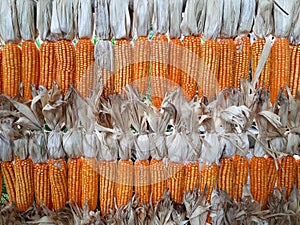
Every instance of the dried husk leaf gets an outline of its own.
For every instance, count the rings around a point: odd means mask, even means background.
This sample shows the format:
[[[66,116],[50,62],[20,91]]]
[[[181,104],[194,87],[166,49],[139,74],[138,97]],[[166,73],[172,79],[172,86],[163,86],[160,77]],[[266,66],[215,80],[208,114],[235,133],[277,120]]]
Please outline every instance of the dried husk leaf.
[[[30,157],[34,163],[43,163],[47,161],[48,157],[47,152],[47,148],[46,137],[44,133],[42,132],[32,132],[29,139],[29,150],[28,150]]]
[[[174,162],[184,162],[187,157],[188,153],[188,144],[186,139],[183,134],[178,132],[175,130],[172,134],[166,137],[166,144],[168,152],[168,156],[171,161]]]
[[[0,150],[1,148],[0,160],[5,162],[7,161],[11,161],[13,158],[13,151],[11,145],[12,145],[11,141],[6,133],[2,131],[0,131]]]
[[[21,160],[25,160],[29,155],[28,149],[29,145],[28,147],[29,140],[27,136],[22,137],[24,138],[17,139],[12,141],[12,147],[14,154],[14,156],[20,158]]]
[[[257,38],[263,38],[267,36],[273,32],[274,28],[274,23],[272,14],[273,12],[273,1],[271,0],[259,0],[257,6],[257,10],[254,24],[253,29],[254,33]]]
[[[96,158],[98,155],[101,148],[101,144],[97,135],[96,132],[89,133],[83,132],[82,135],[83,139],[82,140],[82,152],[84,157],[89,158]]]
[[[92,7],[92,1],[90,0],[75,0],[74,13],[75,21],[75,25],[76,35],[80,38],[88,38],[88,39],[92,38],[94,29],[94,23]]]
[[[293,13],[293,21],[291,27],[290,33],[290,37],[289,39],[292,44],[296,45],[300,44],[300,2],[298,1],[296,1],[294,6]]]
[[[211,164],[215,162],[217,162],[218,163],[220,158],[222,154],[222,151],[219,139],[217,133],[206,133],[203,140],[201,154],[200,159],[207,163],[207,164]]]
[[[211,1],[207,1],[206,12],[207,12],[206,15],[204,32],[204,36],[206,40],[210,40],[210,39],[214,40],[218,37],[221,30],[223,13],[223,4],[224,4],[223,0],[209,0]]]
[[[100,150],[100,158],[106,160],[106,161],[110,161],[117,160],[118,154],[118,143],[115,134],[108,132],[98,132],[97,135],[99,139],[101,147]]]
[[[24,41],[30,40],[34,41],[37,33],[35,20],[36,16],[36,5],[34,1],[32,0],[16,0],[17,13],[18,15],[19,28],[21,36]]]
[[[169,11],[170,9],[169,15],[170,19],[169,24],[170,22],[170,28],[169,32],[170,38],[180,38],[181,34],[180,25],[182,21],[182,14],[183,4],[183,0],[174,0],[169,2]]]
[[[234,155],[236,151],[236,146],[233,144],[237,138],[235,133],[226,133],[220,137],[220,146],[223,152],[222,155],[222,157],[227,158],[233,158]]]
[[[241,35],[248,35],[252,29],[253,24],[255,15],[256,1],[257,0],[248,0],[246,1],[241,1],[241,5],[239,22],[238,27],[238,34]]]
[[[55,130],[51,132],[50,132],[48,136],[47,148],[49,153],[49,158],[52,159],[59,159],[63,157],[64,157],[65,154],[63,148],[63,133],[59,131]]]
[[[2,39],[5,43],[16,43],[20,42],[21,38],[19,30],[18,20],[17,15],[16,0],[1,0],[0,3],[0,16],[1,14],[0,21],[0,35]]]
[[[264,157],[266,154],[266,150],[264,150],[268,147],[268,143],[266,139],[262,137],[261,137],[260,133],[257,138],[258,141],[255,142],[255,147],[254,145],[253,153],[252,153],[254,157]]]
[[[36,96],[32,99],[30,107],[35,116],[39,121],[42,127],[44,123],[44,117],[42,111],[42,110],[45,106],[47,103],[49,99],[48,98],[48,91],[45,87],[41,86],[39,91],[38,91]]]
[[[221,38],[231,38],[237,35],[238,21],[239,23],[241,4],[241,0],[224,0],[223,7],[223,11],[222,15],[223,17],[223,21],[220,36],[221,34]]]
[[[111,38],[110,23],[109,3],[111,1],[107,0],[95,0],[95,32],[97,37],[102,40],[108,40]]]
[[[53,0],[39,0],[37,3],[37,28],[39,32],[39,35],[42,41],[49,40],[51,40],[51,28],[52,8],[52,4]]]
[[[129,11],[129,0],[110,0],[109,6],[110,14],[110,22],[111,30],[113,35],[116,39],[129,38],[131,30],[131,19]]]
[[[150,28],[154,11],[155,0],[134,0],[133,2],[134,6],[133,15],[133,25],[134,31],[133,29],[134,34],[132,35],[136,35],[139,37],[147,37],[150,31]],[[166,15],[168,15],[168,12],[165,12]]]
[[[169,28],[169,4],[170,1],[168,0],[153,0],[154,4],[153,5],[153,22],[152,20],[153,31],[154,35],[166,34],[168,32]]]

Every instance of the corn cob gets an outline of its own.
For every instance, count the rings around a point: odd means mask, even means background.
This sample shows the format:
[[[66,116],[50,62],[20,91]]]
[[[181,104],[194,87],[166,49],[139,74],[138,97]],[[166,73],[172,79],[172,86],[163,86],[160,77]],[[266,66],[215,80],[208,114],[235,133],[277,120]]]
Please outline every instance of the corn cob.
[[[0,93],[3,93],[2,87],[3,83],[3,79],[2,66],[2,48],[0,48]]]
[[[194,191],[194,190],[199,188],[199,183],[200,167],[199,162],[188,162],[185,166],[185,175],[186,179],[184,191]]]
[[[217,164],[215,163],[213,163],[213,164],[209,166],[204,164],[202,167],[200,174],[200,191],[203,192],[204,192],[205,186],[207,186],[207,192],[206,199],[209,203],[210,201],[212,192],[215,187],[216,187],[218,179],[219,173],[219,168]]]
[[[67,193],[68,193],[67,188],[67,165],[64,159],[62,158],[60,159],[54,159],[49,161],[49,172],[51,191],[51,197],[52,209],[56,211],[65,206],[66,203],[68,198]]]
[[[267,174],[267,183],[268,197],[272,195],[274,191],[275,184],[277,179],[277,172],[275,164],[274,159],[270,157],[269,156],[266,160]]]
[[[251,53],[251,46],[250,39],[245,36],[235,41],[235,47],[236,45],[235,52],[235,58],[234,77],[234,87],[241,89],[240,88],[240,83],[241,79],[245,79],[248,80],[249,78],[250,63]]]
[[[11,161],[7,162],[2,162],[1,164],[1,168],[5,184],[10,203],[16,202],[16,198],[15,181],[15,175],[13,166],[13,162]]]
[[[133,164],[131,160],[127,160],[119,160],[117,167],[117,177],[116,192],[117,206],[119,207],[123,205],[127,204],[128,200],[132,198],[133,188],[133,183],[134,179],[133,177],[134,173]]]
[[[158,108],[160,108],[160,106],[164,97],[166,90],[166,85],[168,74],[168,40],[166,36],[165,35],[162,35],[158,36],[154,36],[151,42],[151,52],[152,64],[151,85],[151,93],[153,105]]]
[[[75,48],[72,42],[67,40],[60,40],[56,42],[55,43],[55,56],[57,64],[57,68],[56,77],[55,79],[62,90],[65,94],[73,81],[75,72]]]
[[[251,48],[252,64],[252,74],[255,74],[257,66],[263,50],[266,40],[262,38],[254,41]],[[272,54],[271,54],[268,59],[261,73],[259,80],[259,86],[261,87],[265,86],[268,89],[270,85],[271,70]]]
[[[290,78],[290,68],[291,59],[289,42],[287,38],[277,38],[274,42],[271,52],[272,56],[272,75],[270,81],[270,98],[271,102],[274,102],[280,89],[281,88],[285,88],[285,86],[289,84]]]
[[[296,165],[295,160],[293,156],[285,156],[281,159],[280,164],[280,166],[278,174],[277,185],[278,189],[281,190],[284,188],[286,189],[286,195],[287,199],[289,198],[291,191],[292,193],[293,186],[296,181]]]
[[[98,196],[99,177],[98,170],[98,162],[96,158],[83,158],[82,161],[82,166],[81,179],[82,185],[81,190],[82,194],[81,201],[81,206],[84,207],[85,201],[88,200],[88,202],[89,210],[93,211],[95,210],[97,206]]]
[[[109,209],[114,209],[114,198],[116,191],[116,182],[117,168],[116,161],[109,161],[101,160],[100,163],[99,167],[100,179],[100,187],[99,191],[100,191],[99,195],[100,203],[100,210],[102,214],[103,215],[104,215],[109,212]]]
[[[21,56],[21,50],[18,45],[19,44],[6,44],[3,49],[2,52],[2,65],[3,79],[2,88],[3,94],[5,94],[11,97],[13,97],[17,95],[19,91],[19,86],[21,78],[21,65],[22,61]]]
[[[145,202],[143,203],[148,204],[150,199],[151,188],[150,183],[150,172],[149,161],[147,160],[136,160],[134,164],[134,190],[136,198],[138,198],[140,202]]]
[[[34,164],[34,190],[36,202],[37,205],[41,207],[41,201],[46,207],[51,208],[51,191],[49,173],[49,164],[45,162],[46,163],[40,163]]]
[[[16,204],[19,210],[22,212],[26,211],[33,203],[34,201],[34,185],[33,170],[34,166],[32,160],[29,158],[22,160],[20,158],[16,158],[14,166],[15,180],[16,200]]]
[[[183,57],[182,62],[183,74],[182,72],[181,84],[186,100],[191,100],[196,94],[198,77],[199,77],[200,60],[201,54],[201,41],[199,37],[197,36],[186,36],[183,43],[184,48],[182,56]],[[202,92],[201,89],[199,95],[202,96]]]
[[[168,86],[167,84],[168,91],[173,92],[175,88],[181,85],[182,64],[183,63],[181,63],[183,50],[183,44],[180,39],[172,38],[171,37],[169,44],[169,52],[168,71]]]
[[[217,79],[218,77],[220,60],[221,52],[220,46],[218,42],[214,40],[207,40],[201,47],[201,56],[202,62],[200,66],[200,77],[198,84],[198,93],[204,93],[203,94],[203,95],[209,98],[213,97],[216,92],[218,93],[220,91],[216,90],[220,87],[217,84]],[[201,97],[199,94],[199,97]]]
[[[234,161],[236,172],[235,185],[235,189],[236,193],[235,198],[238,202],[240,202],[242,197],[243,187],[247,182],[249,170],[249,165],[248,160],[246,157],[238,156],[240,155],[235,155],[234,157]]]
[[[78,90],[84,97],[88,97],[88,91],[94,87],[93,82],[94,84],[94,46],[91,40],[87,39],[80,39],[77,44],[76,47],[76,69],[75,82],[75,86]]]
[[[220,190],[224,190],[227,192],[231,199],[234,199],[236,191],[235,189],[236,175],[236,170],[234,160],[231,158],[223,158],[221,159],[220,172],[218,182],[219,188]]]
[[[82,163],[82,159],[80,158],[70,158],[68,161],[67,166],[68,172],[67,176],[68,188],[68,198],[70,202],[75,203],[78,205],[82,204],[81,203],[81,181]]]
[[[41,44],[40,49],[40,76],[39,85],[43,85],[44,86],[48,89],[50,89],[56,77],[57,64],[55,56],[55,43],[50,41],[46,41]]]
[[[167,186],[170,192],[170,195],[174,202],[179,204],[183,202],[184,192],[184,188],[185,172],[185,168],[183,163],[180,163],[169,161],[167,167],[167,178],[168,176],[167,182]]]
[[[290,47],[291,55],[290,74],[289,87],[292,93],[293,97],[295,97],[297,91],[300,91],[300,45],[291,45]]]
[[[221,39],[219,42],[221,51],[220,60],[219,72],[218,76],[218,80],[220,87],[221,91],[222,90],[231,86],[232,86],[234,81],[233,76],[233,72],[235,60],[234,57],[235,47],[234,42],[232,38],[228,39]]]
[[[296,187],[299,188],[300,186],[300,159],[296,160]]]
[[[267,176],[267,172],[266,159],[262,157],[252,157],[250,160],[250,190],[252,194],[255,201],[259,202],[263,201],[263,207],[267,206],[266,205],[268,191],[267,188],[267,180],[268,180]]]
[[[118,39],[114,47],[114,56],[115,68],[114,83],[115,91],[118,93],[122,93],[122,89],[128,84],[132,83],[132,73],[133,67],[132,69],[133,57],[133,52],[131,44],[129,40],[125,39],[120,39],[119,41]]]
[[[163,160],[157,160],[153,158],[152,158],[150,162],[150,171],[151,183],[152,203],[155,204],[162,198],[165,188],[167,188],[166,176],[164,163]]]
[[[148,83],[150,68],[150,56],[151,58],[150,52],[151,48],[150,46],[150,42],[147,37],[138,37],[134,44],[133,51],[134,60],[133,73],[133,82],[134,86],[136,86],[141,96],[143,96],[146,94],[148,87]]]
[[[22,77],[21,79],[23,83],[24,87],[24,98],[28,101],[31,97],[31,92],[30,83],[37,85],[39,81],[39,76],[40,70],[39,65],[40,67],[39,56],[39,51],[37,47],[33,41],[26,41],[22,43]]]

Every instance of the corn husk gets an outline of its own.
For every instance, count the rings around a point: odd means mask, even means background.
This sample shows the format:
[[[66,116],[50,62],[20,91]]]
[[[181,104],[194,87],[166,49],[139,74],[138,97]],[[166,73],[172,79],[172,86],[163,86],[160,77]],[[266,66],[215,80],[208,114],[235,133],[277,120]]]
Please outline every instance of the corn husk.
[[[36,5],[34,1],[32,0],[16,0],[16,5],[18,17],[19,28],[21,36],[24,41],[31,40],[35,40],[37,33],[36,25],[35,21],[36,15]]]
[[[57,40],[64,39],[69,40],[73,40],[74,36],[75,36],[74,23],[74,1],[72,0],[53,0],[52,9],[51,28],[51,32],[56,41]]]
[[[182,21],[182,14],[183,4],[183,0],[174,0],[169,2],[169,16],[170,22],[169,20],[170,25],[170,29],[169,32],[170,38],[180,38],[181,34],[180,25]]]
[[[37,2],[37,28],[39,32],[39,35],[42,41],[49,40],[51,40],[51,27],[52,9],[52,0],[41,0]]]
[[[97,134],[101,145],[99,157],[104,160],[109,161],[117,160],[118,154],[118,144],[116,135],[112,132],[107,131],[105,132],[98,132]]]
[[[129,0],[110,0],[109,6],[110,14],[110,23],[111,29],[113,36],[117,39],[127,38],[130,36],[131,30],[131,19],[129,11]]]
[[[11,145],[11,141],[6,133],[2,131],[0,131],[0,145],[1,151],[0,160],[5,162],[10,161],[13,159],[13,151]]]
[[[12,143],[12,147],[14,154],[14,156],[21,159],[21,160],[25,160],[29,155],[28,148],[29,139],[27,135],[25,136],[24,134],[24,137],[15,140],[14,139]]]
[[[133,19],[133,36],[135,35],[139,37],[144,37],[148,36],[149,33],[152,20],[154,5],[154,0],[134,0],[133,2],[134,6]]]
[[[170,4],[168,0],[153,0],[153,15],[152,26],[154,35],[166,34],[168,32],[169,28],[169,4]]]
[[[1,17],[0,18],[0,35],[2,39],[5,43],[16,43],[20,42],[21,38],[19,29],[18,20],[17,10],[16,5],[16,1],[14,0],[3,0],[1,1],[0,2],[0,13]]]
[[[274,22],[272,14],[273,8],[273,1],[271,0],[259,0],[257,6],[257,10],[254,24],[253,29],[254,33],[257,38],[264,38],[273,32],[274,28]]]
[[[36,132],[32,132],[29,139],[28,149],[30,157],[35,164],[39,163],[43,163],[47,161],[48,160],[47,147],[47,141],[44,132],[34,131]]]
[[[222,151],[219,139],[219,135],[216,133],[207,133],[209,132],[205,133],[202,145],[200,160],[201,160],[209,165],[215,162],[217,162],[218,163],[222,154]]]
[[[238,21],[239,23],[241,4],[241,0],[225,0],[223,6],[223,15],[222,13],[223,19],[222,26],[220,36],[221,34],[221,38],[231,38],[237,35]]]
[[[299,2],[295,2],[294,8],[293,11],[293,19],[290,32],[290,37],[289,39],[292,44],[296,45],[300,44],[300,4]]]
[[[94,30],[94,21],[92,7],[92,0],[75,0],[74,7],[74,12],[75,28],[76,36],[78,36],[78,38],[92,38]]]
[[[204,36],[206,40],[213,39],[213,40],[217,39],[221,30],[223,13],[223,0],[210,0],[212,1],[207,1],[206,10],[206,15],[204,31]]]
[[[109,3],[111,1],[107,0],[95,0],[95,32],[97,37],[102,40],[109,40],[111,37],[110,22]]]
[[[241,1],[240,14],[239,20],[237,33],[240,35],[247,35],[251,32],[254,20],[255,14],[256,4],[256,0],[250,0],[246,1]]]

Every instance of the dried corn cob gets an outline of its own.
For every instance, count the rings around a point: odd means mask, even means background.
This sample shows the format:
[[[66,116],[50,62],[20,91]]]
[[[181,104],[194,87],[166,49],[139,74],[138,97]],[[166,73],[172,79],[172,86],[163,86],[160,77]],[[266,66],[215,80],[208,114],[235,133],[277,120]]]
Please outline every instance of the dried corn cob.
[[[236,191],[235,189],[236,175],[236,170],[234,160],[231,158],[222,158],[221,161],[219,179],[218,183],[220,191],[221,190],[225,190],[227,192],[231,199],[234,199]]]
[[[143,96],[146,94],[148,87],[148,83],[150,68],[150,56],[151,58],[150,52],[151,48],[150,46],[150,42],[147,37],[138,37],[134,44],[133,50],[134,62],[133,71],[133,75],[132,82],[133,80],[133,85],[136,86],[141,96]]]
[[[213,164],[209,166],[205,164],[202,167],[200,174],[200,191],[203,192],[205,188],[206,185],[207,187],[207,192],[206,199],[209,203],[210,202],[212,191],[216,186],[217,184],[219,173],[219,168],[217,164],[215,163],[213,163]]]
[[[168,71],[168,81],[167,85],[168,91],[173,92],[175,88],[181,85],[182,64],[181,59],[182,61],[183,45],[183,44],[180,39],[172,38],[171,37],[169,44],[169,52]]]
[[[94,210],[96,209],[98,200],[98,191],[99,181],[98,166],[98,162],[96,158],[83,158],[82,161],[82,170],[81,174],[82,178],[81,179],[82,185],[81,190],[82,194],[81,201],[81,206],[83,207],[85,203],[86,200],[88,200],[89,210],[95,211]]]
[[[16,202],[16,198],[15,181],[15,175],[13,166],[13,162],[11,161],[7,162],[2,162],[1,164],[1,168],[5,184],[10,203]]]
[[[167,182],[167,186],[170,192],[170,195],[172,199],[173,199],[175,203],[179,203],[179,204],[183,202],[184,190],[185,170],[184,164],[182,163],[180,163],[169,161],[167,167],[167,178],[168,176]]]
[[[117,177],[116,192],[117,206],[119,207],[123,205],[127,204],[128,200],[132,198],[133,189],[133,185],[134,177],[133,179],[134,174],[133,165],[132,161],[130,159],[128,160],[119,160],[117,167]]]
[[[274,159],[270,157],[269,156],[266,160],[267,174],[267,183],[268,197],[272,195],[274,191],[275,184],[277,179],[277,172],[275,164]]]
[[[109,209],[114,209],[114,198],[116,191],[116,184],[117,166],[116,161],[108,161],[102,160],[101,159],[99,168],[101,169],[99,170],[100,176],[100,187],[99,191],[100,191],[99,195],[100,203],[100,210],[102,214],[103,215],[104,215],[109,212]]]
[[[67,193],[68,193],[67,188],[67,165],[64,159],[62,158],[60,159],[54,159],[49,161],[49,173],[51,189],[51,195],[52,209],[56,211],[65,206],[66,203],[68,198]]]
[[[40,67],[39,56],[39,51],[37,47],[34,42],[35,41],[26,41],[22,43],[22,75],[21,79],[23,83],[24,87],[24,97],[27,101],[31,98],[31,92],[30,83],[37,85],[39,81],[39,76],[40,70],[39,65]]]
[[[82,163],[82,159],[80,158],[70,158],[68,161],[67,166],[68,172],[67,176],[68,188],[68,197],[69,201],[74,203],[74,202],[78,205],[82,204],[81,203],[81,183]]]
[[[57,64],[55,56],[55,43],[50,41],[46,41],[41,44],[40,49],[40,76],[39,85],[42,85],[49,89],[51,88],[53,83],[56,78]]]
[[[151,190],[150,181],[150,172],[149,161],[147,160],[136,160],[134,164],[134,190],[136,198],[137,198],[141,201],[139,202],[143,202],[147,204],[149,203]]]
[[[133,52],[131,44],[129,40],[125,39],[119,39],[121,40],[117,40],[116,44],[114,46],[114,54],[115,70],[114,81],[115,91],[118,93],[122,93],[122,89],[128,84],[132,83],[132,73],[133,67],[132,65],[133,61],[132,56],[133,58]]]
[[[296,187],[299,188],[300,186],[300,159],[299,159],[295,161],[296,165]]]
[[[185,175],[186,179],[184,191],[194,191],[194,190],[199,188],[199,183],[200,167],[199,162],[188,162],[185,166]]]
[[[88,95],[88,91],[92,89],[94,86],[94,46],[91,40],[87,39],[80,39],[76,45],[76,72],[74,82],[75,80],[75,86],[78,90],[81,95],[85,97],[89,96]]]
[[[236,40],[235,41],[235,47],[236,45],[235,52],[235,57],[234,76],[234,84],[233,82],[234,87],[240,88],[240,83],[241,79],[245,79],[248,80],[249,78],[250,63],[251,53],[251,46],[250,39],[245,36],[241,38]]]
[[[14,97],[19,91],[19,86],[21,78],[21,61],[22,63],[21,54],[21,50],[18,45],[19,44],[6,44],[3,49],[2,54],[2,65],[3,79],[2,88],[3,94],[5,94],[11,97]]]
[[[34,201],[34,185],[33,170],[34,166],[32,160],[29,158],[22,160],[20,158],[16,158],[14,166],[15,180],[16,200],[16,204],[19,210],[22,212],[26,211],[33,203]]]
[[[51,190],[49,172],[49,164],[47,163],[36,163],[38,164],[34,164],[34,186],[35,194],[36,204],[41,207],[41,201],[46,207],[50,208],[51,206]]]
[[[289,84],[290,78],[290,68],[291,59],[289,42],[287,38],[276,38],[272,47],[271,53],[272,55],[272,75],[270,81],[270,98],[271,102],[274,102],[280,89],[281,88],[285,88],[285,86]]]
[[[197,36],[188,36],[184,38],[184,42],[183,43],[184,47],[182,57],[183,57],[182,62],[183,74],[182,72],[181,84],[185,97],[188,101],[192,99],[196,94],[197,87],[197,83],[199,76],[200,61],[201,51],[201,41],[199,37]],[[201,89],[199,95],[202,96]]]
[[[60,40],[56,42],[55,43],[55,56],[57,64],[56,80],[58,84],[63,91],[65,94],[73,81],[75,72],[75,48],[72,42],[68,40]]]
[[[164,97],[166,90],[167,81],[168,73],[168,40],[166,36],[165,35],[162,35],[158,36],[154,36],[151,42],[151,53],[152,63],[151,86],[151,93],[153,105],[158,108],[160,108],[160,106]]]
[[[153,204],[155,204],[162,198],[165,188],[167,188],[166,175],[165,167],[164,164],[163,160],[157,160],[153,158],[152,158],[150,162],[150,170],[151,184],[152,200]]]
[[[300,45],[291,45],[290,47],[291,55],[290,74],[289,87],[292,93],[293,97],[295,97],[297,91],[300,91]]]
[[[249,170],[249,165],[248,160],[246,157],[238,156],[240,155],[235,155],[234,157],[234,161],[236,172],[235,185],[235,189],[236,193],[235,198],[239,203],[242,197],[243,187],[247,182]]]
[[[286,190],[286,195],[287,199],[288,199],[293,188],[293,186],[296,181],[296,165],[295,160],[293,156],[284,156],[280,161],[280,167],[278,173],[277,186],[279,190],[282,190],[284,187]]]

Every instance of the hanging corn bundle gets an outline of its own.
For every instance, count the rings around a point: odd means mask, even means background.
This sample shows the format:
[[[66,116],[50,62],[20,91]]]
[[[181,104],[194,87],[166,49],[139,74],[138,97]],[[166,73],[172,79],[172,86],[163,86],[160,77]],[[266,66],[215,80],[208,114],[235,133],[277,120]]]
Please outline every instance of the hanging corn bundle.
[[[58,84],[62,90],[65,95],[70,86],[74,81],[76,60],[75,59],[75,49],[74,45],[72,41],[74,37],[74,10],[73,12],[74,5],[74,1],[62,0],[56,0],[51,3],[53,3],[51,23],[51,32],[55,38],[56,41],[54,46],[55,50],[55,57],[57,64],[57,68],[56,75],[55,79]]]
[[[132,23],[129,8],[129,0],[111,0],[109,5],[110,13],[110,23],[112,34],[116,38],[116,42],[113,48],[114,54],[114,88],[116,93],[122,93],[122,89],[128,84],[132,82],[133,58],[133,51],[130,39],[131,23]]]
[[[183,15],[183,19],[180,27],[181,31],[184,36],[183,44],[184,48],[182,54],[182,66],[183,72],[181,78],[181,85],[184,94],[187,100],[191,100],[196,94],[197,88],[197,83],[199,78],[199,74],[201,51],[201,41],[199,35],[202,33],[199,33],[196,15],[202,11],[200,2],[203,3],[203,1],[197,2],[193,0],[187,0],[186,7]],[[201,96],[203,94],[197,93]]]
[[[169,33],[170,40],[169,38],[168,70],[167,89],[171,92],[175,90],[176,87],[181,85],[182,63],[183,44],[181,40],[180,41],[181,34],[180,25],[182,21],[182,16],[183,0],[175,0],[169,2],[169,20],[170,24]]]
[[[80,94],[84,97],[88,97],[90,92],[94,87],[94,45],[91,39],[93,35],[94,26],[93,19],[92,5],[92,1],[88,1],[78,0],[75,5],[75,18],[76,36],[78,36],[79,40],[76,45],[76,59],[74,84]]]
[[[13,97],[19,93],[19,87],[21,79],[21,69],[22,71],[21,65],[22,61],[21,56],[21,50],[18,44],[21,39],[19,31],[18,21],[17,14],[16,1],[3,0],[0,4],[0,15],[6,15],[1,18],[1,23],[2,25],[0,29],[0,35],[3,40],[5,44],[2,51],[2,92],[8,96]]]
[[[169,0],[154,0],[153,11],[153,37],[151,41],[151,58],[152,62],[151,85],[151,94],[152,102],[155,107],[160,108],[163,99],[167,89],[166,84],[167,86],[168,68],[168,40],[166,34],[169,29]]]
[[[35,21],[36,15],[36,8],[35,3],[31,0],[17,0],[16,3],[18,15],[18,18],[20,33],[23,40],[22,45],[22,71],[21,80],[23,84],[24,92],[24,99],[29,100],[31,97],[31,93],[30,84],[37,85],[39,81],[40,65],[39,59],[40,61],[39,51],[35,43],[35,40],[37,32]]]
[[[252,0],[250,1],[241,1],[241,9],[237,32],[238,34],[234,41],[235,43],[235,54],[234,75],[233,86],[239,88],[240,88],[240,83],[241,79],[249,80],[250,65],[251,51],[251,45],[249,35],[251,31],[253,23],[255,11],[256,1]]]
[[[95,0],[95,31],[96,35],[99,39],[95,47],[94,57],[96,62],[95,67],[96,72],[97,76],[97,81],[102,85],[103,89],[103,94],[102,94],[105,99],[108,99],[109,95],[114,94],[114,67],[113,48],[111,40],[111,35],[109,15],[109,10],[108,8],[109,4],[109,0]]]
[[[150,72],[150,56],[151,58],[150,51],[151,51],[150,44],[148,37],[152,20],[153,8],[153,2],[148,0],[136,0],[134,2],[133,25],[135,34],[137,38],[134,43],[133,50],[133,75],[132,80],[133,84],[138,90],[141,96],[145,95],[148,89],[149,76]]]

